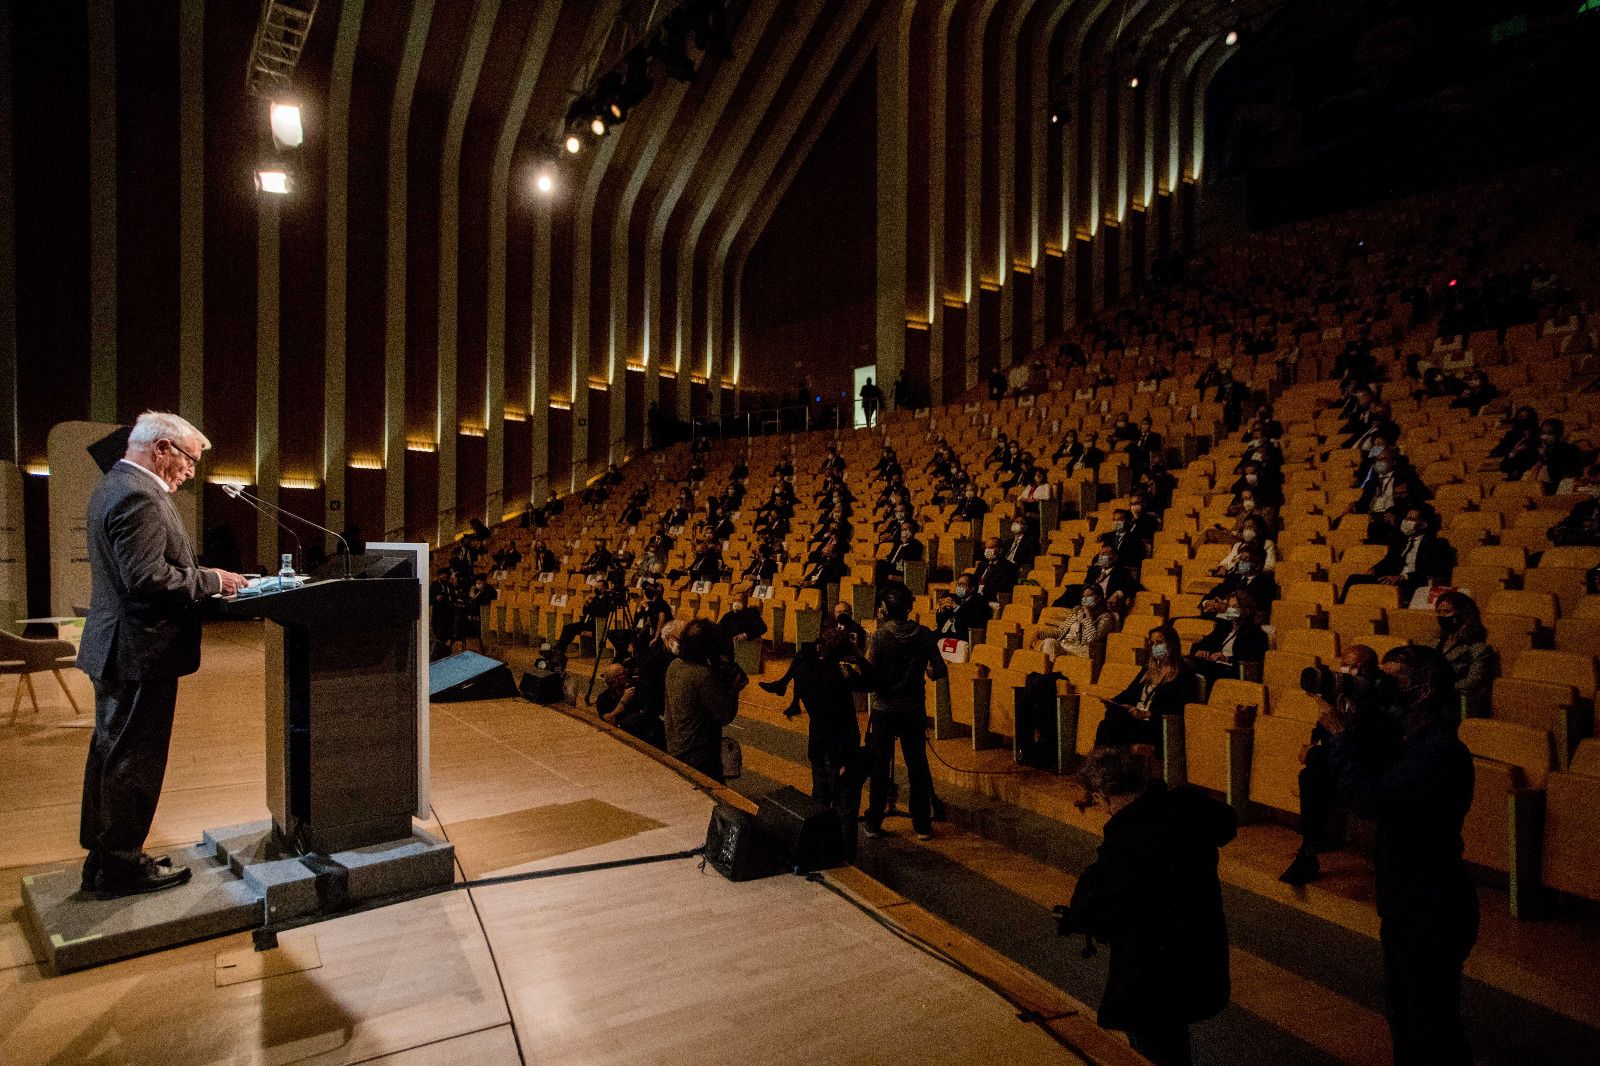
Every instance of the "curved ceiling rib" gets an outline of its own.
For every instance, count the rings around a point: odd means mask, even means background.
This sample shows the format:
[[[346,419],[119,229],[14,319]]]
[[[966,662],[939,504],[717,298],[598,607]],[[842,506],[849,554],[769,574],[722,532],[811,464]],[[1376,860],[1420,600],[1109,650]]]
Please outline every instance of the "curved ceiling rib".
[[[708,272],[708,328],[721,330],[723,296],[727,259],[734,242],[804,118],[816,100],[871,0],[849,0],[844,10],[832,15],[826,34],[784,108],[779,111],[775,124],[769,129],[757,155],[735,186],[732,201],[720,222]],[[723,341],[732,363],[734,382],[740,381],[742,356],[736,316],[731,334]],[[735,276],[735,292],[738,288],[738,272]]]
[[[695,261],[700,237],[737,167],[743,154],[824,6],[824,0],[798,0],[796,12],[790,15],[774,48],[763,57],[754,91],[741,100],[738,117],[731,127],[723,126],[709,166],[702,160],[698,168],[705,174],[698,186],[698,201],[679,238],[677,259],[676,316],[680,336],[688,335],[686,343],[692,345]],[[721,414],[721,377],[717,372],[714,356],[715,320],[708,317],[704,368],[712,416]],[[706,290],[713,291],[717,283],[708,273]]]
[[[438,510],[437,535],[441,541],[454,535],[460,521],[456,512],[457,370],[460,176],[465,129],[477,85],[502,0],[477,0],[469,25],[467,41],[452,91],[441,149],[439,192],[436,408],[437,490]],[[485,413],[486,434],[495,420]],[[489,518],[497,517],[497,512],[488,511]]]
[[[344,418],[337,415],[345,411],[346,323],[347,303],[349,114],[355,60],[365,0],[347,0],[341,7],[329,84],[326,135],[325,194],[324,407],[323,483],[325,487],[324,524],[336,530],[345,524],[348,517],[340,511],[345,493],[346,439]]]

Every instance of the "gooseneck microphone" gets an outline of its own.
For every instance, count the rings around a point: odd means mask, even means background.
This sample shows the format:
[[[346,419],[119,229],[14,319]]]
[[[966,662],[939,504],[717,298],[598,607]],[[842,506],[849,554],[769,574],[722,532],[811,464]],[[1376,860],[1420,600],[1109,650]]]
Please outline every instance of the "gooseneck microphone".
[[[288,530],[278,516],[289,518],[334,537],[344,548],[344,575],[347,580],[351,577],[351,548],[345,536],[290,511],[256,497],[246,491],[242,485],[224,483],[220,486],[226,495],[236,499],[241,499],[259,511],[273,518],[282,529]],[[297,546],[300,540],[295,536]]]
[[[304,561],[303,545],[297,533],[276,516],[267,511],[252,501],[242,496],[241,491],[235,486],[225,484],[221,486],[224,492],[232,498],[241,499],[254,509],[272,519],[281,530],[292,538],[296,554]]]

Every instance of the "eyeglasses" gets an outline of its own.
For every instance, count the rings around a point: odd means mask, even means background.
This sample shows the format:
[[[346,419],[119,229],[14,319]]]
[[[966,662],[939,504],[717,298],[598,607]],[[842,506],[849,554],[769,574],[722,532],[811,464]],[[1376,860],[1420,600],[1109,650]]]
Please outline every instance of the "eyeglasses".
[[[199,457],[191,454],[177,445],[174,441],[168,440],[166,442],[173,450],[187,459],[191,468],[198,468]]]

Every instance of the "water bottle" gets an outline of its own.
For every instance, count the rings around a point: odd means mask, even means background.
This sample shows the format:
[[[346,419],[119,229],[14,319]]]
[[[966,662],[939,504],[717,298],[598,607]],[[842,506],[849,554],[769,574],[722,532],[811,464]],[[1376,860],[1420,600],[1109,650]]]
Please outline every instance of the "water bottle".
[[[293,566],[293,557],[291,553],[284,553],[281,557],[281,566],[278,576],[278,591],[294,587],[296,576]]]

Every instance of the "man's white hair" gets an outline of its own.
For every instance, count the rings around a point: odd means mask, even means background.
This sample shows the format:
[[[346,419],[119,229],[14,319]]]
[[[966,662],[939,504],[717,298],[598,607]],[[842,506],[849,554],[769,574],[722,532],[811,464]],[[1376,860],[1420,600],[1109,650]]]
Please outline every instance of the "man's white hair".
[[[193,425],[178,415],[169,412],[147,411],[139,416],[129,437],[129,448],[149,448],[158,440],[167,439],[181,446],[189,440],[199,440],[201,452],[211,447],[210,441]]]

